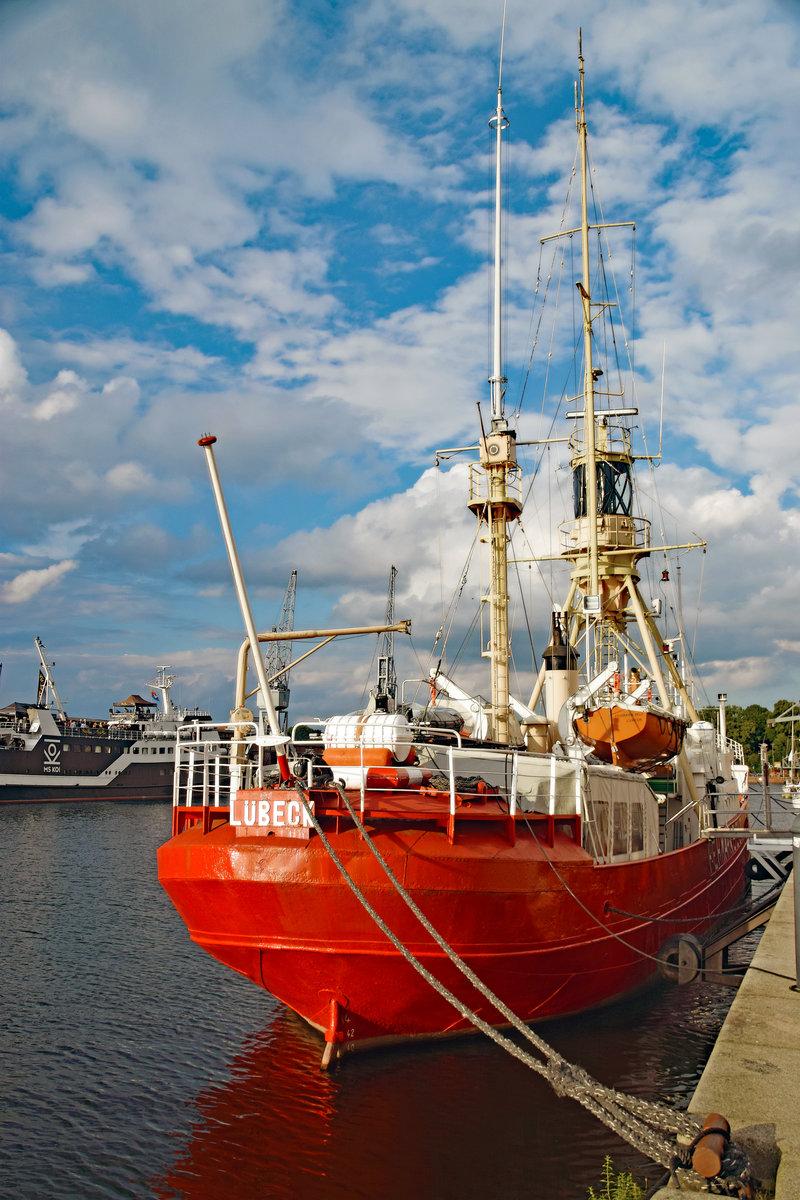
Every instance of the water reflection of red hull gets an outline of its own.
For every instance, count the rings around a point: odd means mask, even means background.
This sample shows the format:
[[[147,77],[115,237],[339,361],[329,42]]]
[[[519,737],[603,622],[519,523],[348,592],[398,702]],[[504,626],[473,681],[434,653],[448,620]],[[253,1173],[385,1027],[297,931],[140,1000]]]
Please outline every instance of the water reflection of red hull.
[[[482,821],[473,821],[450,842],[444,831],[414,820],[374,823],[376,847],[441,935],[493,991],[526,1022],[577,1012],[618,998],[642,985],[656,971],[655,957],[670,936],[689,931],[702,934],[742,894],[746,851],[744,840],[700,841],[671,852],[600,866],[581,846],[580,819],[530,816],[512,844],[506,825],[508,817],[486,804]],[[376,1042],[470,1031],[470,1024],[415,971],[373,923],[345,883],[317,836],[306,840],[244,835],[225,820],[204,833],[199,823],[183,829],[159,850],[159,876],[198,945],[287,1004],[342,1050]],[[325,819],[331,844],[380,916],[408,949],[460,999],[492,1024],[504,1020],[460,975],[401,900],[356,830],[341,815]],[[637,917],[622,916],[608,910],[610,904]]]
[[[359,1072],[319,1072],[315,1036],[296,1016],[283,1009],[230,1060],[227,1079],[207,1086],[190,1099],[191,1125],[147,1192],[163,1200],[231,1200],[235,1196],[292,1200],[404,1200],[410,1197],[529,1196],[531,1178],[551,1200],[569,1200],[597,1185],[598,1163],[610,1152],[621,1170],[644,1166],[604,1126],[570,1100],[555,1098],[546,1081],[481,1039],[409,1054],[399,1050],[360,1064]],[[589,1027],[580,1020],[551,1027],[547,1035],[560,1052],[609,1084],[624,1079],[627,1091],[654,1098],[665,1088],[683,1097],[699,1057],[707,1057],[708,1038],[696,1047],[691,1035],[699,1017],[686,1007],[708,988],[673,990],[598,1015]],[[486,1146],[514,1145],[514,1155],[487,1154]]]

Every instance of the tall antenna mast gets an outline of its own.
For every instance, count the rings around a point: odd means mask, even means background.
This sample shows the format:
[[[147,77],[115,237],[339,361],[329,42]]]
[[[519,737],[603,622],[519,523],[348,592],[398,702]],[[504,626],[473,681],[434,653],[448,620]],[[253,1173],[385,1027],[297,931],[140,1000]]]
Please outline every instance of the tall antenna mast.
[[[495,134],[495,167],[493,349],[492,373],[489,378],[491,402],[491,425],[488,433],[482,430],[480,441],[480,467],[471,474],[469,506],[481,522],[487,526],[490,551],[490,587],[489,591],[490,633],[486,654],[491,664],[491,738],[505,746],[511,741],[509,603],[508,590],[508,524],[519,516],[522,507],[516,452],[516,435],[508,426],[503,409],[505,380],[502,362],[502,192],[502,153],[503,133],[510,126],[502,107],[502,59],[505,19],[504,9],[496,109],[489,123]]]
[[[496,110],[489,123],[496,133],[495,162],[495,197],[493,263],[493,342],[492,373],[489,379],[490,388],[492,428],[505,427],[503,412],[504,387],[507,381],[503,374],[502,351],[502,148],[503,133],[511,124],[502,109],[502,71],[506,12],[504,3],[503,23],[501,41]]]
[[[587,131],[584,98],[584,61],[582,53],[582,33],[579,29],[579,80],[577,117],[580,151],[581,195],[582,283],[577,286],[582,299],[584,340],[584,437],[586,498],[589,539],[589,597],[599,597],[599,573],[597,527],[597,478],[594,394],[594,376],[592,350],[592,324],[590,290],[587,150]]]

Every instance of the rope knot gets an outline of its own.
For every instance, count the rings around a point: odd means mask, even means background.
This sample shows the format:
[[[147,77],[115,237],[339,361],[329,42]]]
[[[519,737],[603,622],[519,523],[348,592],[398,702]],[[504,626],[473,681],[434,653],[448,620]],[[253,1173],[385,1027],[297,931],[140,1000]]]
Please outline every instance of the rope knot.
[[[562,1098],[570,1094],[576,1081],[574,1068],[562,1058],[551,1061],[548,1073],[549,1080],[557,1096]]]

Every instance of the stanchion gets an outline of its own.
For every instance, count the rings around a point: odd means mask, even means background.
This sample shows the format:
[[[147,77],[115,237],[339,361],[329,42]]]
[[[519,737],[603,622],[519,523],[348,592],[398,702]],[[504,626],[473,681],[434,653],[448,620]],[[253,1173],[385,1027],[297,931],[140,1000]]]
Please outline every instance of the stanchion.
[[[792,826],[793,865],[792,878],[792,883],[794,894],[794,927],[795,947],[796,979],[791,989],[800,993],[800,885],[798,881],[800,877],[800,817],[796,817]]]
[[[767,743],[762,743],[760,747],[761,757],[763,794],[764,806],[764,823],[766,831],[770,831],[772,827],[771,812],[771,801],[769,793],[769,762],[768,757],[769,747]]]

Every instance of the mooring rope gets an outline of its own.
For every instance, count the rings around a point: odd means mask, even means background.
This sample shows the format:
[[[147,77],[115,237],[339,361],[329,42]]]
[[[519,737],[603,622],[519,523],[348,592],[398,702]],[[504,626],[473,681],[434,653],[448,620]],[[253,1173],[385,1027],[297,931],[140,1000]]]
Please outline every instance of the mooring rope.
[[[573,1098],[614,1132],[649,1158],[670,1170],[674,1170],[676,1150],[674,1144],[655,1130],[653,1126],[693,1139],[699,1133],[699,1124],[695,1119],[654,1102],[640,1099],[607,1087],[591,1077],[584,1069],[568,1062],[537,1035],[481,981],[431,924],[399,881],[381,855],[341,787],[334,785],[360,834],[397,892],[450,961],[480,993],[547,1061],[541,1062],[481,1018],[435,977],[389,928],[351,877],[324,832],[301,784],[296,781],[295,786],[305,810],[323,844],[346,884],[390,942],[418,973],[469,1022],[519,1061],[547,1079],[558,1095]]]

